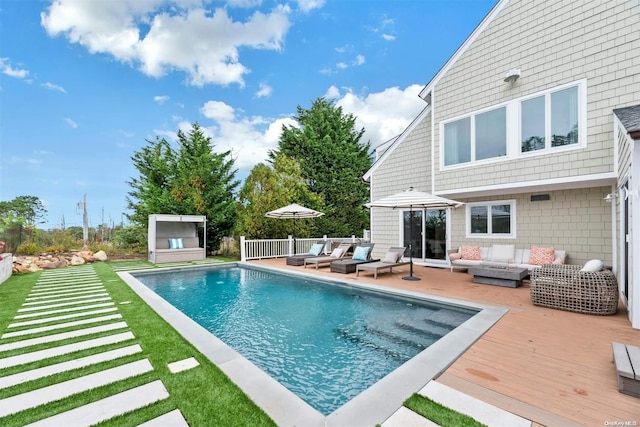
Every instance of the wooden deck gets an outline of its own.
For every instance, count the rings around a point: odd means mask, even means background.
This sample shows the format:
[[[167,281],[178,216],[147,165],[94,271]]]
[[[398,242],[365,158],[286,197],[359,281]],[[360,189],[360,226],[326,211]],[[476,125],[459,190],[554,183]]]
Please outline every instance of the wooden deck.
[[[437,381],[533,421],[534,425],[557,426],[569,426],[640,425],[640,399],[619,393],[611,346],[612,341],[640,345],[640,330],[632,329],[625,309],[620,303],[617,315],[611,316],[593,316],[533,306],[530,299],[528,280],[522,287],[512,288],[472,283],[472,276],[462,272],[414,265],[414,275],[423,279],[416,282],[400,280],[408,272],[409,266],[400,267],[398,273],[380,275],[377,280],[365,272],[360,275],[331,273],[328,266],[319,270],[285,265],[285,259],[270,259],[251,262],[258,264],[314,274],[343,278],[349,281],[370,283],[507,307],[509,312],[440,376]]]

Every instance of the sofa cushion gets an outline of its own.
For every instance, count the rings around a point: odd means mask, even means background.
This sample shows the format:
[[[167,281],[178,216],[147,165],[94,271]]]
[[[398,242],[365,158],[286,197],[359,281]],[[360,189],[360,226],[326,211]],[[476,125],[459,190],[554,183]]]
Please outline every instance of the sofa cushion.
[[[481,260],[480,246],[471,246],[461,245],[460,249],[461,259],[470,260]]]
[[[358,246],[354,251],[352,258],[354,260],[366,261],[368,258],[370,249],[372,249],[368,246]]]
[[[536,246],[532,246],[529,259],[529,264],[535,265],[552,264],[555,258],[555,248],[552,247],[548,248],[540,247]]]
[[[589,261],[587,261],[581,271],[590,272],[596,272],[600,271],[604,269],[604,265],[603,261],[595,259]]]
[[[515,245],[493,245],[491,252],[491,259],[489,260],[495,261],[499,261],[504,262],[513,263],[515,258]]]
[[[169,245],[169,249],[183,249],[184,247],[184,243],[182,238],[169,238],[168,241]]]
[[[309,251],[310,256],[311,255],[318,256],[321,252],[324,247],[324,245],[320,243],[317,243],[313,244]]]
[[[342,256],[344,252],[342,248],[335,248],[330,255],[331,257],[338,258],[342,257]]]

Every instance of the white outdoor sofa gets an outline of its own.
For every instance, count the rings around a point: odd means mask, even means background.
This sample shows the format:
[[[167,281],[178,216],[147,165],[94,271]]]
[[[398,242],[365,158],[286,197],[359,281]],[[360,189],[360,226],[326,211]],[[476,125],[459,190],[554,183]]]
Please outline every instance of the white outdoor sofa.
[[[449,250],[448,254],[451,270],[455,269],[467,269],[470,267],[474,267],[492,263],[505,265],[506,264],[510,267],[515,267],[526,268],[530,270],[542,267],[542,265],[534,264],[529,263],[531,253],[531,249],[519,249],[512,245],[495,245],[488,247],[480,247],[480,260],[464,259],[451,259],[451,254],[459,253],[461,248]],[[554,262],[560,264],[565,264],[566,252],[563,250],[555,249]]]
[[[205,260],[206,256],[206,232],[203,232],[205,240],[201,246],[198,235],[198,228],[199,226],[206,230],[206,216],[186,215],[154,214],[149,216],[148,235],[148,261],[155,263],[179,262]],[[172,248],[170,246],[170,239],[174,244],[179,243]]]

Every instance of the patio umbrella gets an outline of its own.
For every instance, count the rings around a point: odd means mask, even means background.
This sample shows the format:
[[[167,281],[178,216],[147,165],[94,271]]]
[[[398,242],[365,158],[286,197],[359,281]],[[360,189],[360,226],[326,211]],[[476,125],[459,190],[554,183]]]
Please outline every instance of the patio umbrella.
[[[289,205],[266,213],[265,216],[270,218],[287,219],[294,219],[294,230],[293,234],[294,238],[294,254],[296,249],[295,246],[295,221],[299,218],[313,218],[322,216],[324,213],[299,205],[295,203]]]
[[[408,190],[388,196],[364,205],[369,208],[377,207],[397,209],[396,208],[404,209],[408,208],[410,211],[410,222],[412,219],[413,208],[424,209],[451,208],[456,208],[464,204],[464,203],[430,194],[425,192],[416,191],[412,186]],[[417,277],[413,276],[413,265],[412,258],[413,254],[412,241],[412,226],[409,227],[410,235],[410,241],[409,245],[410,257],[410,271],[409,276],[402,277],[405,280],[421,280]]]

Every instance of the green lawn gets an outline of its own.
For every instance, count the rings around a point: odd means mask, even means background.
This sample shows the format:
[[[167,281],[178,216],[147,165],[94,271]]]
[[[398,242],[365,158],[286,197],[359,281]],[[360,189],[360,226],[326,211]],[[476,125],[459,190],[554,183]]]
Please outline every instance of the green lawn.
[[[106,386],[0,419],[0,426],[20,426],[56,414],[150,381],[161,380],[170,394],[169,398],[128,414],[103,422],[100,426],[133,426],[178,408],[191,426],[275,426],[274,422],[213,364],[184,339],[149,307],[119,278],[110,265],[116,266],[117,262],[93,263],[95,270],[135,337],[135,342],[143,348],[142,357],[148,358],[154,368],[152,372]],[[42,272],[19,275],[14,275],[0,286],[0,332],[4,333]],[[79,376],[138,359],[139,355],[56,375],[5,389],[0,389],[0,399]],[[16,367],[0,369],[0,377],[50,364],[64,361],[71,357],[67,355]],[[169,372],[167,364],[194,356],[201,366],[174,375]],[[30,347],[29,352],[67,343],[67,340],[56,343]],[[15,350],[0,353],[0,358],[27,352],[24,350]],[[89,355],[109,349],[103,347],[95,350],[86,350],[78,354]],[[111,348],[120,346],[115,343]],[[10,342],[16,339],[2,341]],[[119,304],[127,301],[131,303]]]

